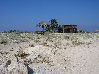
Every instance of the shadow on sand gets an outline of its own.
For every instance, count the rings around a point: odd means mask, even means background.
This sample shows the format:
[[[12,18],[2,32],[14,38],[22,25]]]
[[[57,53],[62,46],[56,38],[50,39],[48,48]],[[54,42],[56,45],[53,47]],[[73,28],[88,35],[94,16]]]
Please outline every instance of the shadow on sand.
[[[32,69],[26,64],[23,65],[27,66],[28,74],[33,74],[34,73],[33,69]]]

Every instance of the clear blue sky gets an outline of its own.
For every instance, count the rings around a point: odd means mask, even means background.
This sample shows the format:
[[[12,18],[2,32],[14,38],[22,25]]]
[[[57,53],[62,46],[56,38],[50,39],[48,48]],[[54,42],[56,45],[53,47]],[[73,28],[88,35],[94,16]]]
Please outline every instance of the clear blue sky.
[[[0,0],[0,31],[16,30],[25,31],[29,31],[42,30],[42,28],[37,28],[34,26],[43,20],[45,20],[48,24],[51,19],[57,19],[59,25],[68,24],[74,24],[78,25],[78,30],[83,30],[92,32],[96,29],[99,29],[99,0]]]

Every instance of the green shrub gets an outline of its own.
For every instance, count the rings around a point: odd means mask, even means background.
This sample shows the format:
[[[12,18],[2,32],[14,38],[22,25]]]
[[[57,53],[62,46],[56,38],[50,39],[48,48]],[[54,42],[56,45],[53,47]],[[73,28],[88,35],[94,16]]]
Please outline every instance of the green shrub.
[[[19,52],[17,55],[18,57],[25,58],[30,55],[25,53],[26,52],[20,51]]]

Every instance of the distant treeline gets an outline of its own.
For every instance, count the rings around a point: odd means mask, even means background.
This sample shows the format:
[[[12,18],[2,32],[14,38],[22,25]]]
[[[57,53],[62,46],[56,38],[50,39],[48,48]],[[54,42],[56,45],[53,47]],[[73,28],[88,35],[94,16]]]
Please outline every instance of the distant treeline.
[[[4,33],[10,33],[14,32],[19,33],[28,33],[32,32],[35,33],[32,31],[24,31],[14,30],[11,30],[7,31],[1,31]]]

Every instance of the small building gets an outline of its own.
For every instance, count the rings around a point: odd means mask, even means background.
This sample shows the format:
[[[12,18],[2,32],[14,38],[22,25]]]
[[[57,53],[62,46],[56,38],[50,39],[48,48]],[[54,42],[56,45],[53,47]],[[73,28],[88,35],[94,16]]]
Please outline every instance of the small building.
[[[43,20],[43,21],[36,25],[36,27],[40,26],[38,27],[42,26],[43,30],[43,31],[35,31],[36,34],[43,34],[44,35],[44,27],[47,26],[51,26],[51,25],[47,23]]]
[[[77,33],[77,25],[63,25],[63,33]]]

